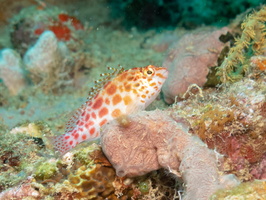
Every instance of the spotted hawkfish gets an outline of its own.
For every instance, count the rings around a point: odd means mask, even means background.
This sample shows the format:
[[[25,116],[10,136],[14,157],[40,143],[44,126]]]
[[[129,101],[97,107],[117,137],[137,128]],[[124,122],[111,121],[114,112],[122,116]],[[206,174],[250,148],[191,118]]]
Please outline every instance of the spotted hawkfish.
[[[66,133],[62,135],[56,136],[53,140],[53,142],[55,149],[63,154],[65,153],[83,141],[94,140],[100,138],[100,127],[107,123],[109,121],[115,119],[124,115],[128,115],[137,111],[144,110],[156,97],[159,93],[163,84],[168,76],[168,72],[166,68],[149,65],[150,66],[129,69],[129,70],[110,68],[113,72],[100,75],[104,77],[97,81],[91,91],[88,99],[75,113],[66,125]]]

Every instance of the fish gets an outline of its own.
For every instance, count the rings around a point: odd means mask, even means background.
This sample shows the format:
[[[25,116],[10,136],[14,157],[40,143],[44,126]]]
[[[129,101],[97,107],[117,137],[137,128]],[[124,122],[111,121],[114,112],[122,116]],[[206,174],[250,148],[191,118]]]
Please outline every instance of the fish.
[[[145,109],[159,94],[162,86],[168,76],[168,72],[166,68],[162,67],[158,67],[151,65],[143,67],[138,67],[125,70],[121,67],[120,69],[114,68],[108,68],[114,72],[110,73],[100,74],[103,78],[95,82],[95,86],[91,90],[87,100],[75,113],[70,119],[66,125],[66,129],[65,134],[57,136],[51,140],[55,150],[63,154],[67,152],[83,141],[92,141],[100,138],[100,128],[109,121],[116,119],[122,116],[126,116]]]

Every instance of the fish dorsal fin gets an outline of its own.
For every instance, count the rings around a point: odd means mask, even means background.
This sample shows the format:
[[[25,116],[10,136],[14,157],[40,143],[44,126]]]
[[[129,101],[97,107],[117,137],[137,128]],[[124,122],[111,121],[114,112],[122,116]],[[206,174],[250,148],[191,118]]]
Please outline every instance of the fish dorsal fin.
[[[95,85],[90,89],[88,99],[87,97],[87,102],[90,102],[102,89],[105,85],[115,77],[125,71],[123,67],[122,66],[118,66],[121,68],[116,69],[118,68],[107,67],[108,70],[112,70],[112,72],[108,73],[103,73],[99,75],[102,77],[102,78],[95,81]]]
[[[100,75],[102,78],[96,81],[95,80],[95,85],[90,89],[88,98],[87,99],[86,103],[82,104],[82,106],[76,110],[72,116],[66,124],[66,130],[65,128],[66,133],[68,133],[72,131],[76,126],[80,116],[84,111],[89,103],[101,90],[104,86],[106,84],[113,78],[115,77],[124,71],[124,68],[120,66],[120,68],[113,68],[109,67],[106,69],[111,70],[113,72],[100,74]]]

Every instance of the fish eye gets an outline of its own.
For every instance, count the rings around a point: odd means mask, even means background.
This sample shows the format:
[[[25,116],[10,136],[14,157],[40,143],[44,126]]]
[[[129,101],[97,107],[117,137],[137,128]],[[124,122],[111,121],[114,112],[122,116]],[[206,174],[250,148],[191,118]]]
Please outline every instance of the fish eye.
[[[151,69],[148,69],[146,72],[146,75],[151,75],[155,72]]]

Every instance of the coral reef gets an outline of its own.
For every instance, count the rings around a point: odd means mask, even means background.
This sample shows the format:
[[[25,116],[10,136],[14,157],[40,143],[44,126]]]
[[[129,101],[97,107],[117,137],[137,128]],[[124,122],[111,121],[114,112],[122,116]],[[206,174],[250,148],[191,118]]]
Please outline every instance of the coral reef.
[[[251,200],[258,199],[266,199],[266,182],[264,181],[255,181],[253,182],[241,183],[240,185],[231,189],[224,190],[220,190],[215,193],[215,194],[211,196],[210,200],[222,200],[226,199],[230,200],[239,199]]]
[[[142,112],[130,116],[126,125],[118,121],[113,121],[103,127],[101,140],[103,151],[116,170],[117,176],[139,176],[160,168],[165,168],[170,172],[180,177],[180,173],[186,185],[186,194],[184,199],[206,199],[219,188],[225,188],[238,184],[238,180],[232,175],[224,175],[218,170],[219,162],[219,156],[214,153],[214,151],[208,149],[204,143],[199,140],[199,138],[188,133],[187,122],[183,119],[176,116],[171,117],[165,112],[156,109],[156,111]]]
[[[0,80],[2,80],[7,87],[9,91],[12,95],[17,95],[20,91],[26,87],[26,84],[25,73],[23,69],[24,67],[21,59],[19,54],[17,54],[14,50],[10,49],[2,49],[0,53],[1,54],[0,65]]]
[[[241,81],[224,88],[218,93],[214,93],[209,90],[204,96],[200,97],[197,95],[192,99],[175,104],[172,111],[184,117],[190,122],[192,130],[196,134],[207,144],[209,148],[214,149],[223,155],[225,159],[223,165],[223,171],[236,174],[241,180],[251,180],[255,178],[261,178],[265,177],[263,169],[266,149],[265,136],[266,125],[265,116],[265,95],[266,87],[262,77],[256,81],[248,79],[245,79]]]
[[[36,200],[40,199],[40,195],[38,191],[31,185],[32,179],[32,177],[28,177],[28,181],[27,179],[24,183],[22,183],[18,186],[11,188],[5,191],[0,193],[0,199],[4,200],[13,199],[11,200],[22,199],[27,199]]]
[[[211,67],[216,66],[218,57],[221,51],[225,46],[225,44],[219,41],[219,37],[223,34],[225,34],[230,30],[225,27],[219,30],[197,30],[191,34],[187,34],[180,38],[178,42],[172,47],[168,55],[163,64],[163,66],[168,68],[169,72],[169,76],[164,85],[162,89],[164,96],[165,101],[170,104],[174,102],[176,96],[185,93],[188,88],[190,84],[196,84],[202,86],[206,83],[208,74]]]
[[[262,6],[260,10],[256,12],[256,11],[249,15],[244,21],[241,26],[243,31],[241,37],[236,39],[235,46],[231,48],[226,59],[223,62],[218,68],[217,76],[219,76],[222,82],[233,82],[238,81],[245,75],[249,74],[251,70],[250,69],[250,56],[256,56],[261,55],[265,53],[265,48],[266,40],[265,42],[266,34],[265,22],[266,20],[266,6]]]

